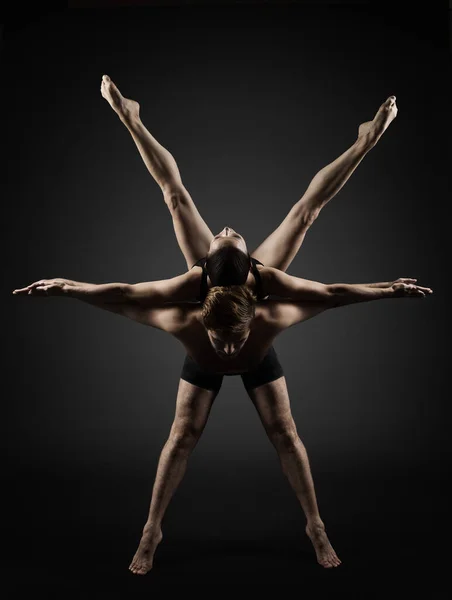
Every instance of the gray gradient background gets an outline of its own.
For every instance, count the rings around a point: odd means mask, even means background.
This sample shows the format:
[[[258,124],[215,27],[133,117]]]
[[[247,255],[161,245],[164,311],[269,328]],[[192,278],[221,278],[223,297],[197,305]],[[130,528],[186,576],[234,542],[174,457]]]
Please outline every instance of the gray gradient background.
[[[2,97],[7,143],[7,179],[2,181],[6,219],[3,285],[7,335],[4,377],[10,391],[4,401],[8,416],[8,520],[4,531],[14,554],[26,534],[38,564],[61,560],[67,552],[83,561],[70,583],[81,582],[85,562],[96,563],[106,585],[151,586],[184,573],[194,577],[206,572],[250,581],[266,572],[271,581],[302,574],[324,576],[303,533],[304,518],[239,378],[225,378],[205,432],[192,457],[187,475],[168,510],[155,573],[144,584],[129,580],[127,569],[145,519],[158,457],[171,423],[184,348],[168,335],[71,300],[9,298],[10,290],[39,278],[58,276],[93,282],[153,280],[172,276],[186,270],[161,193],[145,168],[128,133],[99,93],[101,75],[107,72],[126,95],[140,101],[142,119],[157,139],[175,155],[184,181],[213,232],[228,224],[243,233],[251,250],[278,225],[317,171],[353,144],[358,124],[372,117],[382,100],[396,93],[400,113],[378,146],[367,156],[343,191],[323,210],[288,272],[324,282],[366,282],[413,276],[436,292],[426,301],[402,300],[365,304],[332,311],[283,333],[274,344],[286,373],[294,417],[309,454],[321,513],[332,541],[344,563],[333,576],[390,569],[427,569],[445,502],[443,477],[451,455],[444,447],[446,323],[444,221],[441,211],[448,194],[444,127],[447,122],[449,62],[445,11],[390,15],[375,6],[324,6],[158,8],[122,11],[80,11],[10,22],[3,33],[1,76],[9,95]],[[48,567],[48,582],[67,582]]]

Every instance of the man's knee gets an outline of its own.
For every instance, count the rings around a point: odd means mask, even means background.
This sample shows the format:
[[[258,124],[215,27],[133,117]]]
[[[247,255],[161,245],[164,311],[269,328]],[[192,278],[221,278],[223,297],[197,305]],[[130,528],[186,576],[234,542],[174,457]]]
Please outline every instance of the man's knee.
[[[278,451],[290,452],[294,451],[299,441],[297,430],[294,422],[285,420],[276,420],[267,426],[267,432],[270,439],[273,444]]]
[[[184,424],[185,425],[173,427],[168,441],[175,451],[188,451],[192,450],[198,441],[202,433],[202,429],[194,425]]]

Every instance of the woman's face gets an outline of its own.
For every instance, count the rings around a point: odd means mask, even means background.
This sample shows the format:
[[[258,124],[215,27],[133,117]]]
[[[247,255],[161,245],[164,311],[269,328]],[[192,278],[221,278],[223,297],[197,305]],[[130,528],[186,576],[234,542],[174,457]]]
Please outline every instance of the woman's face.
[[[227,244],[232,245],[237,248],[241,250],[245,253],[248,253],[247,247],[244,238],[239,234],[229,227],[225,227],[221,232],[214,237],[210,245],[209,254],[219,249]]]
[[[222,332],[211,330],[207,330],[208,336],[214,350],[223,359],[228,360],[235,357],[240,351],[248,338],[250,332],[249,329],[239,334],[226,334]],[[247,247],[244,238],[230,227],[226,227],[214,237],[210,245],[209,254],[229,244],[248,254]]]
[[[250,331],[249,329],[238,334],[227,334],[212,330],[207,330],[208,336],[213,348],[219,357],[225,360],[228,360],[236,357],[246,342],[249,336]]]

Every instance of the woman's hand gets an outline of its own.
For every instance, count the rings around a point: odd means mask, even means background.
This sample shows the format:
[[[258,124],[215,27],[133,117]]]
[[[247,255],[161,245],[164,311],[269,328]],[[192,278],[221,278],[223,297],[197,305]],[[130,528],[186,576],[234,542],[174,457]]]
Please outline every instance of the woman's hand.
[[[74,285],[74,282],[66,279],[58,278],[52,279],[42,279],[31,284],[23,288],[13,290],[13,295],[23,295],[46,296],[60,296],[66,293],[69,288]]]

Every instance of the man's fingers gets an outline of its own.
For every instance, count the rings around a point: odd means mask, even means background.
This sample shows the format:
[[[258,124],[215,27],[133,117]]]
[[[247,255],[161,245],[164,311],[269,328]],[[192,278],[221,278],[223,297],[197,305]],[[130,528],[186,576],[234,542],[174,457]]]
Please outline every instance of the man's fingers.
[[[41,286],[46,286],[50,285],[51,281],[51,280],[42,279],[32,283],[27,286],[13,290],[13,294],[17,295],[18,294],[32,293],[32,289],[33,290],[43,287]]]
[[[13,293],[22,293],[29,290],[38,285],[39,285],[39,282],[36,282],[22,288],[19,288],[14,290]]]
[[[28,295],[33,295],[37,296],[42,295],[46,295],[47,293],[47,289],[51,286],[38,286],[28,289]]]
[[[40,280],[33,283],[26,287],[29,289],[33,289],[39,286],[44,285],[46,284],[47,280]]]
[[[424,287],[418,286],[417,285],[417,289],[421,290],[422,291],[427,294],[429,294],[433,293],[431,288]]]

